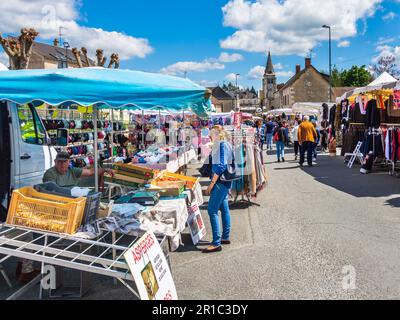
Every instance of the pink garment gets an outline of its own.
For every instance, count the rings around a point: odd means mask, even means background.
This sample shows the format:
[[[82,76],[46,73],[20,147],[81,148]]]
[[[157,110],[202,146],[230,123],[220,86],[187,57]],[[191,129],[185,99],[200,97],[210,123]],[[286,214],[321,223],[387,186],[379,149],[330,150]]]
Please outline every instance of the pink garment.
[[[400,108],[400,90],[394,90],[393,97],[393,109],[395,110],[399,110]]]

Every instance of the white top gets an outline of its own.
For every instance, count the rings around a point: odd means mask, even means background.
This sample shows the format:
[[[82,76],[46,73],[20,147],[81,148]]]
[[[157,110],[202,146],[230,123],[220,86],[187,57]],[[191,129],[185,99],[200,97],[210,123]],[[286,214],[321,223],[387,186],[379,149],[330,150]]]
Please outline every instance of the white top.
[[[294,142],[298,142],[299,141],[298,138],[298,131],[299,127],[298,125],[296,126],[292,129],[293,139]]]

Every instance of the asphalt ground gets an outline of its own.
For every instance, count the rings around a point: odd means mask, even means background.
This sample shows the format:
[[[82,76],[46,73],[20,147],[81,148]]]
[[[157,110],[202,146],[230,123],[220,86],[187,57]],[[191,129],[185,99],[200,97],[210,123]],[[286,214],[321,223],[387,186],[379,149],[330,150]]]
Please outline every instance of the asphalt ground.
[[[201,252],[211,239],[211,230],[205,204],[201,209],[208,233],[203,243],[196,247],[192,245],[188,230],[183,235],[184,245],[177,252],[171,253],[172,272],[180,299],[232,300],[239,299],[398,299],[400,295],[400,255],[399,251],[400,229],[400,179],[389,176],[387,168],[375,168],[374,173],[369,175],[359,174],[359,164],[352,169],[347,168],[341,157],[320,156],[317,160],[317,166],[300,168],[289,150],[285,163],[277,163],[273,152],[265,158],[268,175],[268,185],[253,201],[260,206],[243,203],[231,205],[232,225],[232,245],[223,247],[222,253],[206,255]],[[94,275],[91,288],[83,299],[130,299],[134,298],[122,284],[115,285],[112,279]],[[14,283],[15,260],[5,262],[4,268]],[[0,298],[6,298],[11,292],[0,275]],[[39,290],[36,286],[24,299],[37,299]],[[189,173],[195,175],[197,171],[193,168]],[[207,181],[203,179],[202,184],[206,187]]]

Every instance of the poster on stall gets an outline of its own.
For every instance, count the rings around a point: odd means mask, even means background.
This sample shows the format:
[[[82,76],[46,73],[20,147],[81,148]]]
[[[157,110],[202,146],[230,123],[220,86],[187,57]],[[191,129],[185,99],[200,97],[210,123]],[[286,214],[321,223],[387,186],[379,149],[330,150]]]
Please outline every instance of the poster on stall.
[[[124,255],[126,261],[129,267],[139,292],[140,298],[143,300],[178,300],[176,289],[169,266],[159,243],[153,232],[147,232],[144,236],[139,239]]]
[[[188,207],[189,214],[188,221],[187,220],[189,227],[190,231],[194,246],[195,245],[196,245],[204,238],[206,234],[206,230],[204,222],[202,218],[200,210],[197,201],[193,201],[191,205],[189,206]]]
[[[235,112],[234,115],[233,123],[235,128],[238,129],[242,128],[241,127],[242,121],[242,113],[240,112]]]

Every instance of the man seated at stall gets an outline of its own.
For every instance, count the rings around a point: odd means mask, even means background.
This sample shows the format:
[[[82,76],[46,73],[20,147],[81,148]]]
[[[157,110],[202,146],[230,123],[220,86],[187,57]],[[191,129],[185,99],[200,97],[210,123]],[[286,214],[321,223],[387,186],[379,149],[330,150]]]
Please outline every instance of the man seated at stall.
[[[55,166],[51,168],[46,171],[43,177],[43,183],[52,182],[56,183],[59,187],[74,187],[78,186],[79,180],[83,177],[90,177],[95,175],[95,168],[90,169],[78,168],[70,168],[70,155],[65,152],[59,152],[55,160]],[[101,176],[105,173],[107,173],[113,176],[114,174],[113,170],[107,169],[99,168],[98,175]]]

